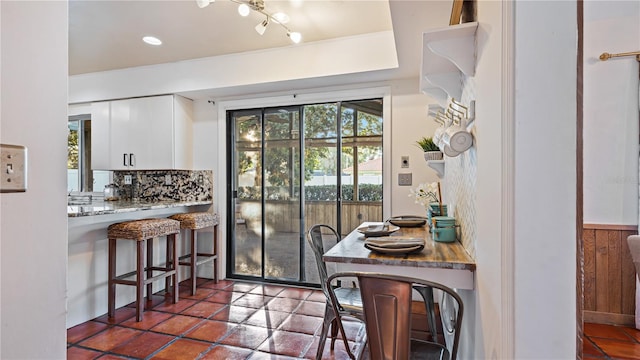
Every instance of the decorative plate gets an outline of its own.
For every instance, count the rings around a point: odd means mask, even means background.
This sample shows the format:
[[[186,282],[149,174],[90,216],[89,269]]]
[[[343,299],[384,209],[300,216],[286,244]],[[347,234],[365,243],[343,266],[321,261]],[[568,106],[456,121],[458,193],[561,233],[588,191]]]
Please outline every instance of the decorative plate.
[[[376,224],[378,225],[374,225],[362,226],[356,230],[365,235],[365,237],[374,237],[387,236],[392,233],[400,229],[400,227],[392,225]]]
[[[418,216],[412,215],[406,215],[404,216],[397,216],[391,217],[388,221],[392,224],[396,225],[400,227],[419,227],[425,225],[427,220],[425,217]]]

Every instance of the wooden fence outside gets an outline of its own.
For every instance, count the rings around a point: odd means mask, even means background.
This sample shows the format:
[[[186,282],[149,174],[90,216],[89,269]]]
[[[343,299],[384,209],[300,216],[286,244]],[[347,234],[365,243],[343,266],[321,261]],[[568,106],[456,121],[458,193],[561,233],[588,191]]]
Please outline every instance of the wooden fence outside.
[[[299,232],[301,218],[297,202],[283,201],[267,201],[265,209],[266,215],[266,225],[274,231],[283,232]],[[342,211],[342,235],[346,235],[364,221],[382,221],[382,204],[378,202],[343,202]],[[327,224],[336,227],[337,209],[336,202],[311,201],[305,204],[305,223],[307,228],[305,232],[314,224]],[[237,215],[246,220],[248,224],[255,224],[260,222],[260,201],[241,201]]]

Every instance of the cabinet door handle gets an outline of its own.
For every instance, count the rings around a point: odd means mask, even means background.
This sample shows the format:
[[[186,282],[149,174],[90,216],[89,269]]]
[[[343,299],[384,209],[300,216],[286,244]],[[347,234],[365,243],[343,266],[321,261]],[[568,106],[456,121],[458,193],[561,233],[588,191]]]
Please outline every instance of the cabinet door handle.
[[[127,161],[127,154],[125,154],[127,153],[123,154],[123,166],[126,166],[124,167],[128,166]]]
[[[130,153],[129,156],[129,165],[133,167],[134,165],[135,167],[135,155],[132,153]]]

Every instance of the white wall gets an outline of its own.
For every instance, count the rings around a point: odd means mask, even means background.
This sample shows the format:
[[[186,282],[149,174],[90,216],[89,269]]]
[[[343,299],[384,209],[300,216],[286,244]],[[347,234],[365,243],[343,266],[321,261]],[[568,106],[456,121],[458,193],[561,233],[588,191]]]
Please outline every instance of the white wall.
[[[604,62],[597,59],[602,52],[615,53],[637,51],[640,47],[640,1],[585,1],[584,6],[585,20],[584,37],[584,222],[594,224],[610,224],[633,225],[638,224],[638,81],[638,61],[633,57],[615,58]]]
[[[515,290],[514,294],[515,304],[515,359],[575,359],[576,353],[576,129],[577,7],[574,1],[521,1],[515,3],[515,220]]]
[[[68,11],[66,1],[0,1],[1,25],[1,113],[0,142],[23,145],[28,147],[28,190],[24,193],[0,193],[0,275],[0,306],[1,322],[0,355],[1,359],[66,359],[66,272],[67,250],[66,182],[67,90]]]

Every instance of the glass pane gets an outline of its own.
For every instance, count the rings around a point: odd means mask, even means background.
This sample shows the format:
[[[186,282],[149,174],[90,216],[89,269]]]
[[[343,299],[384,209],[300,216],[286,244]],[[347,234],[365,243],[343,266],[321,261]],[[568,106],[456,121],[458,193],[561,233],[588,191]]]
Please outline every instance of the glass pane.
[[[298,109],[288,111],[284,109],[280,109],[265,116],[265,143],[264,156],[266,197],[265,208],[265,277],[293,281],[298,281],[300,274],[300,248],[301,244],[300,227],[301,216],[300,211],[300,148],[298,131],[300,122]]]
[[[262,179],[261,156],[261,114],[254,112],[235,112],[233,117],[235,133],[234,172],[233,186],[238,195],[233,204],[235,225],[234,229],[235,239],[232,250],[235,255],[232,260],[232,266],[234,274],[262,277],[262,224]]]
[[[81,190],[80,185],[80,136],[79,138],[80,121],[69,121],[68,124],[69,131],[68,138],[68,150],[67,173],[67,192],[76,192]]]
[[[359,201],[382,201],[382,146],[362,146],[358,148],[358,198]]]
[[[305,144],[305,157],[304,161],[305,169],[304,185],[305,189],[305,236],[311,226],[318,224],[326,224],[338,230],[337,202],[338,198],[338,177],[340,173],[338,166],[338,158],[337,139],[334,135],[338,133],[337,124],[337,113],[335,103],[330,106],[324,105],[305,106],[304,110]],[[316,261],[312,250],[305,240],[305,282],[319,284],[319,278]],[[318,106],[329,110],[322,113],[322,117],[318,117]],[[327,250],[337,241],[331,236],[331,244],[325,244]],[[332,273],[336,269],[330,269]]]
[[[305,122],[304,124],[305,138],[308,139],[335,139],[337,134],[337,104],[333,103],[325,103],[327,104],[305,105],[303,110]]]

